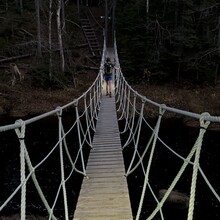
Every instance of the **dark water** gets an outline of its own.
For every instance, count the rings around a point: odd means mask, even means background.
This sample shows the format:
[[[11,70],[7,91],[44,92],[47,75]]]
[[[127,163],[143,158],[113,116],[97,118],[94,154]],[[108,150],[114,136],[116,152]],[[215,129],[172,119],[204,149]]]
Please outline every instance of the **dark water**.
[[[1,175],[0,187],[1,191],[0,196],[0,204],[14,191],[19,184],[20,178],[20,148],[18,139],[14,131],[10,131],[8,132],[0,133],[1,146],[0,147],[1,156],[0,165],[0,177]],[[37,165],[51,150],[58,141],[58,119],[54,116],[26,126],[25,142],[33,166]],[[36,169],[35,173],[39,183],[49,202],[50,206],[52,206],[59,186],[61,177],[60,172],[59,147],[57,147],[48,159],[40,167]],[[73,216],[81,185],[83,179],[83,175],[76,172],[74,172],[72,176],[68,180],[66,184],[69,208],[69,215],[71,219]],[[47,216],[47,213],[31,179],[27,183],[27,213],[31,213],[36,215]],[[0,216],[16,214],[20,212],[20,193],[19,191],[9,204],[1,211]],[[76,155],[79,147],[77,130],[76,128],[67,136],[66,140],[71,155]],[[61,190],[57,205],[55,207],[55,215],[64,220],[63,192]],[[72,125],[75,120],[75,116],[68,115],[63,118],[64,130],[67,131]],[[67,177],[71,169],[71,165],[67,157],[67,155],[64,151],[65,170],[65,174]],[[85,161],[87,160],[90,149],[90,147],[85,144],[83,153]],[[15,119],[9,118],[4,118],[0,124],[13,123]],[[80,161],[77,161],[76,166],[79,170],[82,170],[82,165]],[[27,165],[25,170],[28,170]],[[73,156],[73,162],[75,159]]]
[[[11,131],[6,134],[0,132],[0,138],[1,142],[0,149],[1,154],[0,167],[0,174],[1,178],[0,185],[0,204],[12,193],[19,183],[20,173],[19,143],[14,131]],[[57,141],[58,137],[58,122],[56,117],[47,119],[27,126],[25,142],[29,152],[33,166],[40,162],[52,148]],[[150,183],[156,195],[160,189],[167,189],[176,175],[183,161],[176,157],[158,142],[154,156],[151,170],[150,171]],[[184,125],[181,119],[169,119],[162,121],[161,128],[159,135],[162,140],[181,155],[186,157],[193,145],[198,135],[198,129],[190,128]],[[220,131],[207,131],[202,149],[200,164],[204,172],[218,194],[220,194],[220,167],[219,158],[220,152],[219,139]],[[47,162],[43,164],[40,168],[36,170],[36,175],[43,190],[46,194],[50,204],[52,205],[60,180],[59,148],[57,148]],[[220,209],[219,204],[207,186],[199,173],[198,178],[194,216],[195,220],[205,219],[220,220]],[[142,169],[140,167],[128,176],[128,184],[133,214],[135,217],[139,203],[144,180]],[[73,216],[83,176],[75,172],[73,176],[67,181],[67,191],[69,207],[69,215],[71,219]],[[29,181],[27,189],[27,213],[38,214],[48,216],[37,193],[32,181]],[[163,210],[165,219],[171,220],[173,219],[177,220],[187,219],[187,210],[176,208],[172,205],[166,204]],[[189,195],[192,172],[192,166],[189,166],[175,188],[175,190]],[[146,219],[149,214],[155,208],[156,204],[150,192],[147,191],[145,198],[141,215],[141,220]],[[0,215],[10,215],[19,212],[20,196],[19,192],[8,205],[0,214]],[[70,146],[69,150],[72,155],[76,154],[78,147],[77,131],[75,130],[68,136],[67,141]],[[140,140],[139,153],[143,152],[147,140],[151,133],[148,128],[143,127]],[[62,191],[55,207],[55,215],[62,219],[64,218]],[[125,167],[127,168],[133,154],[134,148],[131,144],[130,146],[124,149]],[[75,118],[69,115],[64,117],[65,131],[71,126]],[[65,172],[68,173],[72,169],[65,153]],[[89,154],[90,148],[85,145],[84,155],[86,160]],[[149,154],[148,153],[144,161],[145,169]],[[125,134],[121,137],[123,143],[128,134]],[[120,129],[123,130],[124,122],[120,122]],[[14,122],[14,119],[8,118],[6,122]],[[155,120],[152,119],[150,122],[154,128]],[[79,161],[76,168],[81,169],[81,164]],[[159,220],[161,216],[157,215],[154,219]]]
[[[150,172],[149,181],[154,192],[157,196],[160,189],[168,189],[173,180],[183,163],[183,161],[176,157],[159,142],[157,142],[156,150],[154,154],[152,165]],[[159,137],[169,146],[179,154],[184,157],[186,157],[190,151],[198,135],[199,131],[197,128],[191,128],[184,125],[182,119],[166,119],[162,121]],[[219,161],[220,149],[220,145],[219,141],[220,135],[220,131],[211,131],[207,130],[204,140],[200,157],[200,165],[212,185],[218,194],[220,194],[220,165]],[[201,175],[202,174],[198,174],[194,214],[193,219],[198,220],[202,219],[219,220],[220,218],[220,205],[216,198],[213,195]],[[131,201],[132,205],[133,215],[136,216],[144,181],[144,174],[140,166],[138,169],[128,176],[128,182]],[[174,204],[165,203],[165,205],[163,209],[164,219],[172,220],[183,220],[187,219],[188,209],[181,209]],[[192,174],[192,167],[191,165],[186,168],[186,170],[174,189],[189,196],[190,190]],[[141,215],[141,219],[146,219],[152,211],[157,205],[149,190],[146,193]],[[152,131],[146,128],[142,130],[139,152],[143,152],[147,140]],[[133,156],[134,148],[132,145],[124,149],[125,166],[128,167],[132,154]],[[155,120],[150,120],[150,124],[154,127],[156,122]],[[144,161],[146,169],[147,158],[150,158],[148,153]],[[153,219],[161,219],[159,214]],[[122,140],[126,138],[126,134],[122,136]]]

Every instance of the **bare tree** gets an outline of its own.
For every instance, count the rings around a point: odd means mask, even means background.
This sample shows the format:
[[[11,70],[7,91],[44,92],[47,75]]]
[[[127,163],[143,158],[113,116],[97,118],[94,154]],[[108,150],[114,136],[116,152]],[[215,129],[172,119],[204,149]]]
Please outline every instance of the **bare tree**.
[[[52,23],[51,25],[52,21],[52,0],[50,0],[49,5],[49,17],[48,22],[49,20],[48,29],[48,36],[49,52],[49,77],[51,81],[52,75],[52,44],[51,40],[52,36]]]
[[[61,70],[63,74],[65,70],[65,62],[64,55],[63,44],[62,35],[61,20],[60,13],[61,15],[61,9],[62,3],[61,1],[63,0],[58,0],[57,7],[57,11],[56,15],[57,17],[57,24],[58,38],[59,48],[61,63]]]
[[[8,1],[6,0],[5,3],[5,10],[8,11]]]
[[[146,15],[148,15],[149,9],[149,0],[146,0]]]
[[[38,41],[37,50],[37,56],[41,58],[42,57],[41,42],[41,25],[40,14],[40,10],[39,1],[41,0],[35,0],[35,8],[37,20],[37,43]]]
[[[16,7],[20,9],[20,13],[23,14],[23,0],[15,0]],[[6,1],[7,3],[7,0]]]
[[[218,28],[217,26],[218,34],[218,42],[217,40],[218,54],[220,58],[220,15],[219,13],[218,20]]]
[[[62,6],[61,4],[62,12],[62,31],[66,32],[65,31],[65,25],[66,27],[65,22],[65,4],[64,0],[61,0],[61,2]]]
[[[219,13],[218,20],[217,28],[218,32],[217,43],[218,56],[220,59],[220,15]],[[213,83],[217,84],[217,77],[219,70],[219,62],[217,62],[215,76],[215,82]]]
[[[23,0],[20,0],[20,13],[23,14]]]

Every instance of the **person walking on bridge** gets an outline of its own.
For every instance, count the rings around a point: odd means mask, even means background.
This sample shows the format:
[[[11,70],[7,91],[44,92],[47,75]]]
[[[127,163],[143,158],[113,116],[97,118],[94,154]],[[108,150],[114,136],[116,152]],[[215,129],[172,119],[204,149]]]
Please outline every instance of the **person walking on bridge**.
[[[106,82],[106,93],[107,97],[109,94],[110,99],[112,95],[112,87],[113,69],[114,66],[111,61],[109,57],[108,56],[104,65],[104,78]]]

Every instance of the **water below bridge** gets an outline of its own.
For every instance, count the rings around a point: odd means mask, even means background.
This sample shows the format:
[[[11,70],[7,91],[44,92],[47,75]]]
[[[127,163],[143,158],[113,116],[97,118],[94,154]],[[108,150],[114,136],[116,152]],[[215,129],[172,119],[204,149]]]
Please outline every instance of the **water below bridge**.
[[[14,131],[11,131],[6,134],[0,133],[0,138],[1,142],[0,149],[1,156],[0,165],[0,173],[1,177],[0,186],[1,191],[0,196],[0,205],[6,199],[19,183],[20,178],[19,167],[19,144]],[[27,132],[29,137],[26,141],[30,155],[33,159],[33,163],[37,163],[50,149],[57,140],[57,117],[51,118],[37,122],[27,128]],[[184,124],[182,119],[163,119],[159,136],[166,144],[175,148],[175,151],[184,156],[190,150],[198,135],[198,128],[191,127]],[[161,189],[166,189],[172,181],[182,163],[182,161],[175,157],[171,152],[166,149],[158,142],[157,149],[155,153],[150,176],[151,185],[155,186],[155,193]],[[219,129],[218,130],[207,131],[201,153],[201,160],[200,164],[216,191],[220,194],[220,165],[219,161],[220,149],[218,140],[220,133]],[[201,176],[199,174],[196,199],[196,206],[194,214],[194,219],[205,219],[220,220],[220,209],[219,204],[212,194]],[[57,161],[58,151],[45,165],[38,170],[36,174],[40,176],[39,181],[43,186],[43,190],[48,191],[50,195],[54,195],[53,191],[57,186],[56,180],[61,175],[56,173],[59,168],[59,161]],[[141,166],[127,177],[133,214],[135,216],[137,211],[144,180],[144,177]],[[69,189],[67,192],[69,197],[70,218],[73,217],[80,188],[83,179],[82,175],[75,173],[74,177],[68,181]],[[42,209],[40,200],[35,191],[34,186],[30,183],[27,190],[27,200],[30,201],[27,208],[28,212],[34,214],[47,215],[46,211]],[[163,210],[165,218],[170,220],[174,219],[183,220],[187,219],[187,209],[183,209],[172,204],[166,204]],[[189,166],[175,189],[189,195],[192,172],[192,167]],[[0,214],[0,216],[5,215],[11,215],[19,212],[20,197],[19,193]],[[146,194],[141,215],[141,219],[146,219],[150,212],[156,205],[152,198]],[[128,168],[134,149],[133,145],[124,149],[124,153],[125,167]],[[140,143],[140,153],[145,149],[145,139],[149,137],[150,133],[147,128],[143,128]],[[59,204],[58,209],[57,207],[55,213],[63,220],[63,204]],[[1,124],[13,123],[16,119],[5,117],[1,119]],[[75,120],[67,115],[63,119],[67,127]],[[74,146],[71,153],[74,153],[74,147],[78,147],[74,137],[66,141],[72,142]],[[84,153],[86,158],[89,154],[90,148],[86,145]],[[123,130],[124,125],[124,121],[119,121],[120,130]],[[124,143],[128,134],[121,135],[122,143]],[[149,124],[155,125],[155,119],[149,119]],[[69,167],[64,168],[69,169]]]

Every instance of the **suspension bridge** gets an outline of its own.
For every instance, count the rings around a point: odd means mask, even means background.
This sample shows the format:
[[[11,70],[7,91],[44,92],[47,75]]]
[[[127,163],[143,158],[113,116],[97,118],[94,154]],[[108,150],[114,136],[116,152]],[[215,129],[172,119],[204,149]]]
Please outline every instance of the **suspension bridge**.
[[[63,209],[62,219],[68,220],[73,219],[77,220],[104,219],[165,219],[164,209],[167,201],[169,201],[185,173],[191,173],[187,176],[189,188],[185,192],[187,212],[185,219],[191,220],[197,211],[197,195],[198,177],[202,183],[202,188],[207,188],[212,200],[205,202],[214,204],[215,219],[219,219],[220,215],[219,208],[220,199],[219,192],[219,184],[209,180],[209,174],[202,170],[200,157],[202,153],[203,141],[210,124],[220,122],[220,117],[212,116],[207,113],[199,114],[185,111],[154,102],[134,91],[125,79],[121,71],[117,51],[116,41],[113,48],[107,50],[104,42],[99,74],[96,79],[88,90],[78,98],[69,103],[54,110],[27,120],[18,120],[14,123],[0,127],[1,135],[13,131],[20,146],[19,159],[20,157],[19,181],[6,197],[1,196],[0,213],[10,205],[16,197],[20,196],[20,219],[27,219],[27,214],[31,201],[28,195],[28,187],[32,182],[37,195],[40,199],[39,203],[43,206],[47,214],[47,219],[60,219],[56,215],[56,207],[61,205],[58,200],[62,200]],[[186,148],[186,152],[182,154],[176,151],[174,147],[168,145],[160,138],[159,133],[163,117],[167,112],[196,120],[198,124],[198,134],[191,146]],[[53,115],[57,116],[57,139],[44,157],[36,161],[36,155],[30,154],[32,142],[28,141],[28,126]],[[167,151],[177,159],[179,165],[172,165],[176,171],[163,193],[158,197],[155,187],[150,179],[155,178],[152,174],[156,160],[162,149]],[[44,178],[51,179],[54,174],[44,177],[40,176],[41,167],[56,153],[57,157],[54,161],[59,162],[59,169],[55,169],[59,182],[52,196],[38,180]],[[135,215],[132,210],[126,178],[140,167],[144,177],[138,206]],[[103,82],[103,66],[107,55],[115,60],[116,71],[114,77],[114,90],[112,98],[106,97]],[[84,176],[75,211],[70,206],[71,195],[67,193],[74,189],[74,183],[67,183],[75,173]],[[158,119],[153,127],[149,124],[145,113],[147,105],[152,105],[158,109]],[[71,126],[66,127],[63,120],[64,113],[67,108],[73,108],[75,116]],[[123,159],[123,151],[131,147],[132,154],[129,164],[125,169]],[[144,205],[148,197],[153,205],[152,210],[145,210]],[[85,159],[85,145],[91,149],[88,160]],[[73,151],[69,140],[76,136],[73,142],[77,143]],[[118,121],[124,120],[124,129],[119,129]],[[121,135],[127,132],[126,140],[122,144]],[[143,131],[143,127],[149,127],[148,135]],[[145,144],[140,142],[143,137],[148,140]],[[206,162],[212,164],[213,160]],[[73,131],[78,134],[73,136]],[[162,148],[159,152],[158,145]],[[148,214],[143,216],[143,212]],[[216,170],[211,172],[220,172]],[[41,148],[46,146],[39,146]]]

